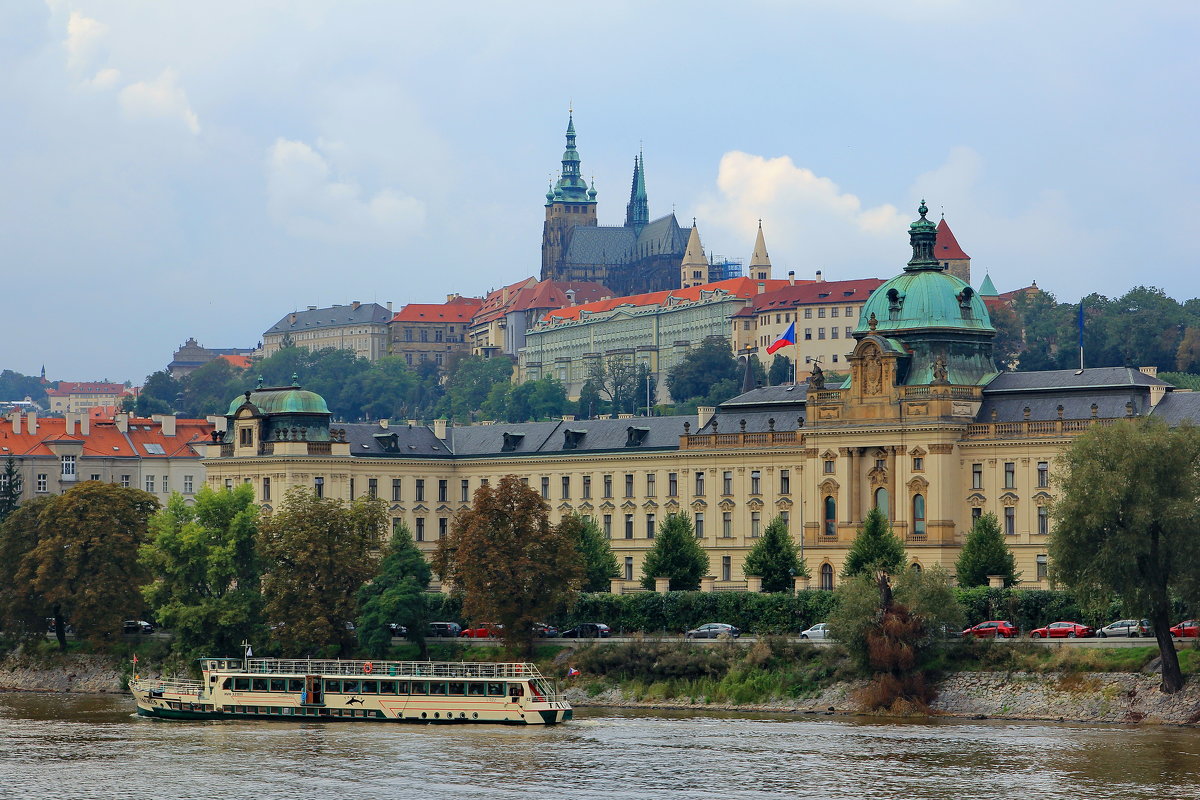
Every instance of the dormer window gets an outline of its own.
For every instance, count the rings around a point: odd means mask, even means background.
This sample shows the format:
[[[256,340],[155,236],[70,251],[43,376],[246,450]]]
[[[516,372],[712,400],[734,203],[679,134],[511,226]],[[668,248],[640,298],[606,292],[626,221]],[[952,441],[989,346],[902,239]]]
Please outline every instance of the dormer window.
[[[249,427],[241,427],[239,435],[240,435],[239,444],[242,446],[253,446],[253,429]]]
[[[641,427],[635,427],[631,426],[627,428],[627,436],[626,447],[636,447],[641,445],[644,441],[649,431],[649,428]]]
[[[524,433],[516,433],[504,432],[503,437],[502,452],[513,452],[519,447],[524,437]]]
[[[398,434],[393,432],[384,434],[382,432],[373,436],[385,452],[399,452],[398,439]]]
[[[973,317],[973,310],[971,302],[974,296],[974,291],[971,287],[967,286],[957,296],[963,319],[969,319]]]
[[[577,449],[583,439],[586,435],[587,431],[583,429],[567,429],[564,434],[564,449],[569,450]]]
[[[889,303],[889,316],[892,320],[898,318],[904,299],[904,295],[894,288],[888,290],[886,295]]]

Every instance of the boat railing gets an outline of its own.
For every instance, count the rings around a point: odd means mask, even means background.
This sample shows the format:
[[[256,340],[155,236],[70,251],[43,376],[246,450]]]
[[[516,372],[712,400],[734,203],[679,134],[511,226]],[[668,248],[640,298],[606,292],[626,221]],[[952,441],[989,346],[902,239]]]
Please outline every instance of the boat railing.
[[[538,678],[542,675],[534,664],[517,662],[511,663],[352,660],[269,659],[249,659],[245,670],[235,670],[244,673],[269,675],[276,674],[297,675],[397,677],[415,678],[422,677]]]
[[[204,686],[202,682],[188,679],[170,678],[160,678],[147,677],[130,680],[130,688],[136,691],[157,691],[181,694],[199,694],[203,692]]]

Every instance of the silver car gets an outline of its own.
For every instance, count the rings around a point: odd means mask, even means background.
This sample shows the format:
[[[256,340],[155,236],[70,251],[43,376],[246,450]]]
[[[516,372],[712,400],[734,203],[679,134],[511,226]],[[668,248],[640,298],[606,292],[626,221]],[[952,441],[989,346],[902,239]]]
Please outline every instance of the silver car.
[[[1133,638],[1150,636],[1150,624],[1148,619],[1137,620],[1133,619],[1126,619],[1111,623],[1098,630],[1096,635],[1102,638],[1124,636]]]
[[[831,638],[828,630],[827,623],[819,623],[800,633],[800,639],[811,640],[825,640]]]
[[[687,639],[706,638],[715,638],[725,637],[738,638],[740,635],[740,630],[732,625],[721,623],[709,623],[692,630],[686,632],[685,636]]]

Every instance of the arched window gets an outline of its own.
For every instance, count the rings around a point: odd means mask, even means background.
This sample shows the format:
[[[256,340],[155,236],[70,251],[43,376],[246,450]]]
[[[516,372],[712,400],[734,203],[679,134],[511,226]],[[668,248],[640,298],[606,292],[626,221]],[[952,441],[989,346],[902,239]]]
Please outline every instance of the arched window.
[[[833,583],[834,578],[832,565],[828,563],[823,563],[820,568],[819,588],[822,590],[830,591],[834,588]]]
[[[914,561],[910,566],[911,570],[915,573],[921,573],[922,569],[921,565]]]
[[[886,488],[881,487],[874,492],[874,501],[875,507],[879,509],[885,518],[889,517],[889,494]]]
[[[923,536],[926,532],[926,517],[925,498],[920,494],[915,494],[912,502],[913,520],[913,530],[915,535]]]
[[[836,518],[837,514],[836,509],[836,499],[832,496],[826,496],[824,503],[824,509],[825,535],[831,537],[836,536]]]

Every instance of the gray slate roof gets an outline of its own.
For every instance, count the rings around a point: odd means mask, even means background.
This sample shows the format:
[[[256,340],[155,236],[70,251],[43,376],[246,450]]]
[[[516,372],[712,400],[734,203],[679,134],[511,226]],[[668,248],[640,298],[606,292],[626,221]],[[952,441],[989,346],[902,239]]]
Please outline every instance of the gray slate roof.
[[[354,324],[387,324],[395,315],[385,307],[375,303],[364,303],[356,308],[352,305],[344,305],[312,310],[299,311],[286,315],[263,334],[277,334],[342,326]]]
[[[1008,391],[1036,391],[1050,389],[1065,389],[1141,385],[1166,385],[1164,381],[1129,367],[1102,367],[1085,369],[1080,375],[1073,370],[1058,370],[1002,373],[985,386],[985,393]]]
[[[666,253],[676,254],[681,258],[686,249],[688,233],[679,226],[673,213],[650,222],[638,234],[632,227],[616,226],[577,226],[572,229],[563,261],[567,264],[617,264],[626,262],[633,258],[637,252],[643,250],[655,255]]]
[[[1188,422],[1195,425],[1200,425],[1200,392],[1180,391],[1169,392],[1159,403],[1152,412],[1154,416],[1162,418],[1171,426],[1175,426]]]
[[[577,441],[573,450],[579,452],[628,451],[678,448],[684,421],[696,426],[696,416],[671,416],[667,417],[636,417],[628,419],[607,419],[522,423],[498,423],[493,425],[456,427],[451,429],[451,445],[455,455],[461,457],[518,454],[567,452],[567,431],[586,432],[572,435]],[[630,440],[629,428],[633,428],[640,443],[634,446],[627,444]],[[511,450],[505,450],[505,434],[509,435]]]
[[[446,444],[438,440],[430,428],[423,425],[391,424],[385,430],[377,423],[332,423],[331,428],[344,428],[352,457],[398,457],[448,458],[454,456]],[[395,440],[389,439],[394,434]]]

